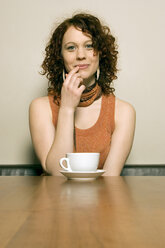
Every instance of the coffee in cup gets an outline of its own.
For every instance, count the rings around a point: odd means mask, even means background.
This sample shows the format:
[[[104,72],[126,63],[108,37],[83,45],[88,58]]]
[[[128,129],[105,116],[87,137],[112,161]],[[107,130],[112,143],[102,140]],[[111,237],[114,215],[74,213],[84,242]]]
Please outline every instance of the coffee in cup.
[[[69,171],[82,171],[80,172],[89,171],[96,171],[98,167],[100,155],[100,153],[68,153],[67,152],[66,157],[60,159],[60,165],[64,170]],[[66,166],[63,165],[63,162],[66,161]]]

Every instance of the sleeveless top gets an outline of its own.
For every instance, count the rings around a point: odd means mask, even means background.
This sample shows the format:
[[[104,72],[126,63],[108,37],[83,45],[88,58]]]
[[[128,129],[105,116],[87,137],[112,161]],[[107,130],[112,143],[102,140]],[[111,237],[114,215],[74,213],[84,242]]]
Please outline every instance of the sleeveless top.
[[[106,95],[102,95],[101,103],[101,107],[99,116],[95,124],[91,127],[87,129],[80,129],[75,127],[75,139],[76,147],[74,151],[75,152],[99,152],[100,154],[100,159],[98,169],[102,169],[104,165],[106,159],[110,150],[111,138],[113,132],[115,127],[114,119],[115,105],[115,95],[111,94],[107,96]],[[56,128],[58,117],[59,106],[54,102],[54,97],[50,95],[48,96],[50,105],[52,112],[52,121],[55,127]]]

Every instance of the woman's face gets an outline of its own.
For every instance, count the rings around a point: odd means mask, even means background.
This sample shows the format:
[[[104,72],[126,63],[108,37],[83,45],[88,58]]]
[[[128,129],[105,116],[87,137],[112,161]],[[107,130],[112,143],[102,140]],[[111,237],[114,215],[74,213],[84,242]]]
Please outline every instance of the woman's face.
[[[94,51],[91,37],[90,36],[85,34],[80,30],[76,29],[74,26],[70,26],[65,33],[63,37],[62,44],[62,54],[66,71],[70,72],[74,67],[79,66],[79,72],[81,76],[84,80],[89,80],[90,78],[90,82],[95,80],[95,76],[94,75],[99,65],[99,53]]]

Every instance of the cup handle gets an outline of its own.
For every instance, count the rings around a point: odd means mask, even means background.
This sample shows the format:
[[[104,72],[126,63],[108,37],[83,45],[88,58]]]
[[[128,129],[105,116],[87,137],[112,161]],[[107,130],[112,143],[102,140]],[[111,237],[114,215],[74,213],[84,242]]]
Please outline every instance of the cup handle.
[[[65,158],[61,158],[60,161],[60,165],[63,169],[67,171],[71,171],[70,162],[69,164],[69,159],[64,157]],[[67,166],[66,168],[63,164],[63,161],[66,161],[67,165]]]

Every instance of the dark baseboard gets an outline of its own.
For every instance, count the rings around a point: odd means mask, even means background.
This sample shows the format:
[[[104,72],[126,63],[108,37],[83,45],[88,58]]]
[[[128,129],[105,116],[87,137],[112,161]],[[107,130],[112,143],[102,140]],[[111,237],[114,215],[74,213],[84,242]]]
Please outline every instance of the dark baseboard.
[[[0,176],[40,176],[43,172],[41,165],[37,164],[33,165],[33,164],[24,165],[26,164],[20,164],[18,165],[0,165]],[[125,165],[121,173],[121,176],[165,176],[165,165]]]
[[[37,164],[39,165],[25,164],[23,165],[21,164],[17,165],[0,165],[0,176],[39,176],[43,173],[43,169],[42,169],[41,165]]]
[[[165,165],[125,165],[121,173],[121,176],[165,176]]]

